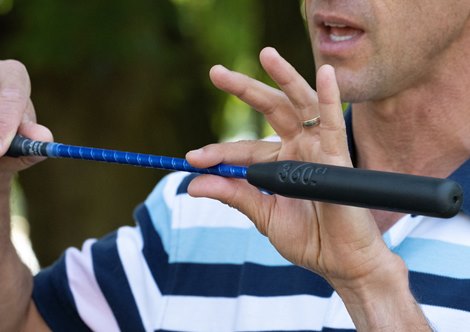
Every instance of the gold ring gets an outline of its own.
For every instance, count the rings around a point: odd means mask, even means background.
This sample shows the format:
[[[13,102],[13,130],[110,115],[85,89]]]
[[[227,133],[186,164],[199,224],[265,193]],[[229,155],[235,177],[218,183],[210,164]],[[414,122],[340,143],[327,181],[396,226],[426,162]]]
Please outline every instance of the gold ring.
[[[306,128],[314,127],[320,124],[320,116],[317,116],[313,118],[302,122],[302,126]]]

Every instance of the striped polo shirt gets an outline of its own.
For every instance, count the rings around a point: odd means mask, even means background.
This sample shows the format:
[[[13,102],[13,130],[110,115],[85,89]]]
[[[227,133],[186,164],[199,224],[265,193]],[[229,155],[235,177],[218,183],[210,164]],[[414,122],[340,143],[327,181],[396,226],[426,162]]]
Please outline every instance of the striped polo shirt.
[[[293,265],[280,256],[267,239],[259,233],[248,219],[237,211],[215,200],[189,197],[187,187],[194,175],[179,172],[166,176],[133,214],[137,225],[123,227],[100,239],[86,240],[81,249],[69,248],[55,264],[36,275],[33,296],[35,303],[45,320],[54,331],[329,331],[355,331],[354,325],[341,299],[326,281],[310,271]],[[444,219],[407,215],[397,222],[383,237],[390,249],[402,257],[410,271],[410,287],[428,319],[437,331],[462,331],[470,329],[470,159],[450,176],[462,185],[466,198],[461,213],[450,219]]]

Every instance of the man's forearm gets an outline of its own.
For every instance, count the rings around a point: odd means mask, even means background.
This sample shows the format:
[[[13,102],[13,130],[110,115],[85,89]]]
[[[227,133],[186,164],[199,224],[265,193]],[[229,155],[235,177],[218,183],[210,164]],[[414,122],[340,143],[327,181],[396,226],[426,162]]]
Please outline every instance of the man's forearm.
[[[20,260],[10,239],[10,190],[12,175],[0,175],[0,281],[0,331],[18,331],[22,329],[31,299],[32,285],[32,276],[30,271]]]

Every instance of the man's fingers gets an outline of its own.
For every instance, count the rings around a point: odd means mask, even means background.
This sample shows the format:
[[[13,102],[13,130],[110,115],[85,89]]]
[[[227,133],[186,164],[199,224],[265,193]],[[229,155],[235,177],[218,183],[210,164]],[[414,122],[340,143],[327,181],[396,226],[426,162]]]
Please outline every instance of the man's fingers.
[[[52,142],[53,140],[53,136],[50,130],[46,127],[42,125],[32,122],[25,122],[27,123],[22,123],[18,129],[18,133],[24,136],[33,140],[41,141],[46,142]]]
[[[319,104],[319,109],[321,118],[320,127],[320,133],[321,149],[327,157],[333,157],[337,161],[342,160],[343,165],[350,165],[345,126],[339,90],[336,79],[334,68],[328,64],[320,67],[317,73],[317,85]]]
[[[272,107],[273,103],[278,103],[284,99],[284,95],[280,91],[250,77],[234,71],[229,70],[221,65],[216,65],[211,68],[209,73],[211,80],[215,86],[224,91],[236,96],[261,112]]]
[[[270,76],[283,91],[297,110],[297,118],[299,122],[313,117],[318,115],[317,103],[318,101],[317,96],[315,92],[304,78],[296,71],[294,67],[283,58],[281,56],[274,48],[268,47],[262,50],[260,54],[260,60],[263,67]]]
[[[33,122],[28,122],[20,125],[17,132],[26,137],[36,140],[40,141],[49,142],[53,141],[53,137],[51,131],[47,127],[37,124]],[[45,157],[20,157],[15,159],[21,164],[18,170],[21,170],[31,166],[45,159]]]
[[[0,156],[4,155],[8,149],[14,136],[18,133],[32,139],[44,141],[52,141],[52,134],[46,127],[36,124],[36,116],[33,105],[30,99],[30,82],[28,73],[24,65],[17,61],[13,60],[7,60],[5,61],[0,61]],[[25,168],[39,161],[44,158],[32,157],[22,157],[17,159],[9,158],[2,159],[2,170],[17,171]]]
[[[222,163],[241,165],[250,165],[254,163],[272,161],[276,160],[280,147],[280,143],[276,142],[260,141],[240,141],[238,142],[233,142],[208,145],[202,148],[188,152],[186,158],[191,165],[201,168],[210,167]]]
[[[210,77],[214,85],[220,89],[236,96],[264,115],[266,119],[279,136],[283,137],[291,135],[299,130],[298,121],[294,108],[289,100],[283,92],[247,76],[237,72],[231,71],[220,65],[215,65],[210,71]]]
[[[0,62],[0,88],[3,92],[16,94],[20,93],[28,97],[30,96],[30,83],[29,76],[25,67],[23,64],[15,60],[4,60]]]
[[[0,156],[5,153],[23,118],[24,113],[26,110],[30,101],[30,84],[29,77],[25,68],[21,63],[13,60],[0,61],[0,148]]]

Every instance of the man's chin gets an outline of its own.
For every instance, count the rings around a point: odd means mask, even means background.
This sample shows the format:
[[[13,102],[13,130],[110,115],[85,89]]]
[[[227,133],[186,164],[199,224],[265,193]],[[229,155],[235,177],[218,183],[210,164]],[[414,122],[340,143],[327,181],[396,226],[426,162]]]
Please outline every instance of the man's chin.
[[[353,82],[338,82],[342,103],[359,103],[367,101],[371,99],[370,91],[369,91],[362,86],[357,83]]]

